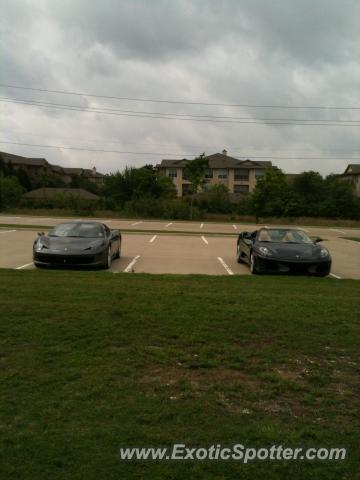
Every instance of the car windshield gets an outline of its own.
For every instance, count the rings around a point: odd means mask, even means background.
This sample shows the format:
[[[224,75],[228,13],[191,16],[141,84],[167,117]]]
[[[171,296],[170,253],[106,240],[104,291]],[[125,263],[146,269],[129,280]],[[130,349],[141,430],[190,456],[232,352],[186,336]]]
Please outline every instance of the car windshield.
[[[287,243],[301,243],[308,244],[313,243],[311,239],[302,230],[294,229],[264,229],[259,232],[258,241],[264,242]]]
[[[104,237],[104,231],[102,226],[98,224],[86,223],[66,223],[56,226],[49,234],[49,236],[54,237],[75,237],[96,238],[100,238]]]

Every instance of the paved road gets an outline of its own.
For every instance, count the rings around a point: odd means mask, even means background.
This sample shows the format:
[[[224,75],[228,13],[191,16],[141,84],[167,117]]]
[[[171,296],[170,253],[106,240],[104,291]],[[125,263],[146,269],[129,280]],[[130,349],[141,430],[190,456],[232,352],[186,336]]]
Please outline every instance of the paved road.
[[[172,227],[166,227],[163,222],[143,222],[147,224],[163,225],[164,233],[159,234],[147,233],[123,233],[123,239],[122,258],[113,262],[111,269],[114,272],[128,271],[154,273],[177,273],[188,274],[193,273],[218,275],[241,274],[249,274],[248,268],[244,265],[238,264],[235,259],[236,241],[236,236],[218,236],[215,231],[211,236],[202,231],[192,235],[169,234],[164,229]],[[342,278],[355,278],[360,279],[360,243],[342,239],[340,236],[350,233],[336,230],[320,228],[313,228],[310,235],[319,235],[326,239],[323,243],[330,249],[333,259],[332,274]],[[2,228],[0,232],[0,268],[33,268],[32,261],[32,244],[37,231],[12,228]],[[222,224],[210,224],[214,229],[219,228],[221,232],[230,227],[235,230],[232,225]],[[191,225],[184,222],[178,222],[175,226],[179,228],[179,224]],[[353,236],[360,235],[351,230]],[[196,226],[200,229],[200,223]]]
[[[111,228],[115,228],[139,231],[152,231],[177,232],[184,231],[198,233],[208,233],[235,234],[241,231],[247,230],[251,231],[265,224],[257,225],[251,224],[202,222],[200,221],[176,221],[158,220],[154,221],[150,220],[128,219],[109,219],[103,218],[98,220],[107,223]],[[45,225],[52,226],[65,221],[85,220],[92,220],[89,218],[73,218],[58,217],[58,218],[38,216],[28,216],[24,215],[20,216],[4,215],[0,215],[0,224],[29,225]],[[360,228],[316,227],[301,227],[311,235],[321,235],[327,238],[331,238],[345,236],[360,236]]]

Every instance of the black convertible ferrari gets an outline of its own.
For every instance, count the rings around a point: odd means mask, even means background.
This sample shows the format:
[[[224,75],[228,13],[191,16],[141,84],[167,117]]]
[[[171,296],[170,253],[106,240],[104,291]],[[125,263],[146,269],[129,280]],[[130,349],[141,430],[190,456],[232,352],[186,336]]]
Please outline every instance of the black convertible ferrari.
[[[329,251],[321,245],[317,244],[323,240],[320,238],[313,240],[302,230],[293,228],[262,228],[253,232],[244,232],[240,233],[237,243],[237,261],[248,263],[253,274],[263,273],[306,274],[320,276],[325,276],[329,274],[331,269],[331,257]]]
[[[33,246],[33,258],[35,266],[39,267],[54,266],[61,266],[84,267],[82,266],[109,268],[114,258],[119,258],[121,251],[121,235],[119,230],[111,230],[104,224],[97,222],[82,222],[77,221],[59,224],[55,227],[46,235],[40,232]]]

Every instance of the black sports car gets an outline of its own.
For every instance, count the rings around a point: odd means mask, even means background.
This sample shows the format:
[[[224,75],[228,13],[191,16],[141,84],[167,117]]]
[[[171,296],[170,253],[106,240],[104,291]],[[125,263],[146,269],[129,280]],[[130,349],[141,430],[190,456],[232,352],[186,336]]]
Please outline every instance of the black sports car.
[[[111,230],[104,224],[97,222],[82,222],[77,221],[59,224],[55,227],[46,235],[40,232],[33,246],[33,259],[35,266],[39,267],[54,266],[61,266],[84,267],[82,266],[109,268],[114,258],[119,258],[121,250],[121,235],[119,230]]]
[[[329,251],[321,245],[317,244],[323,240],[320,238],[313,240],[301,229],[289,228],[262,228],[253,232],[244,232],[240,233],[237,243],[237,261],[248,263],[253,274],[264,273],[306,274],[320,276],[325,276],[329,274],[331,269],[331,257]]]

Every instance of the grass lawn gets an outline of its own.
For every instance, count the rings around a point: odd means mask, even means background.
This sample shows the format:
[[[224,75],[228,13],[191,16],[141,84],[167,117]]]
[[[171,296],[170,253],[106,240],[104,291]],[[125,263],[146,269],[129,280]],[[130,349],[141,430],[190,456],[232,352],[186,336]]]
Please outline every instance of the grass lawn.
[[[24,271],[0,270],[0,277],[0,443],[0,478],[5,480],[200,479],[206,480],[359,479],[360,395],[360,282],[353,280],[260,277],[156,276],[137,274],[111,274],[103,272]],[[188,446],[241,443],[251,446],[344,446],[348,448],[348,460],[341,462],[255,462],[245,465],[238,463],[121,463],[118,458],[119,445],[149,446],[168,445],[185,442]]]

